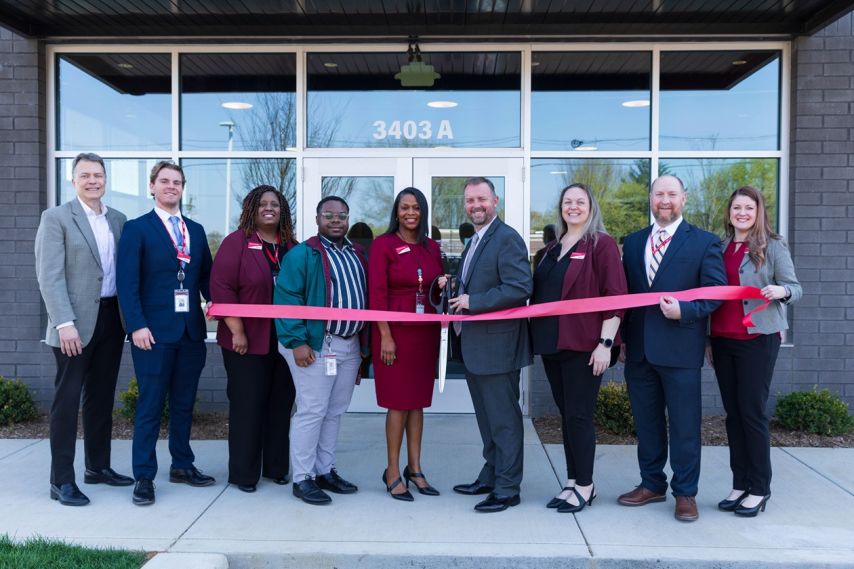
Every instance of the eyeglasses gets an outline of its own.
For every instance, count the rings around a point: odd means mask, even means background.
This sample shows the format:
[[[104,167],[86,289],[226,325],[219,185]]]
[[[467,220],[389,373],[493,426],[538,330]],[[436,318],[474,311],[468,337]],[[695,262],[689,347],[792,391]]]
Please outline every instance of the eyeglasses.
[[[346,221],[349,216],[349,212],[341,212],[337,213],[329,212],[323,212],[319,214],[325,221],[330,221],[336,218],[341,221]]]

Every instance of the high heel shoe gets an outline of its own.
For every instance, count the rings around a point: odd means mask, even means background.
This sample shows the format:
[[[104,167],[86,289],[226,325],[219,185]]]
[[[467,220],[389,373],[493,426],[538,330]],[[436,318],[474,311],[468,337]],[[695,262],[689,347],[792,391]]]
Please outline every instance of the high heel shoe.
[[[734,499],[724,499],[718,503],[718,509],[722,511],[734,511],[740,505],[741,501],[745,499],[748,496],[749,492],[745,490],[739,496]]]
[[[595,485],[591,489],[591,494],[588,500],[584,499],[575,487],[572,490],[578,500],[579,504],[575,505],[565,501],[557,508],[557,512],[562,513],[577,513],[584,509],[587,505],[591,505],[596,496]]]
[[[546,505],[547,508],[558,508],[561,504],[565,503],[565,499],[561,499],[558,495],[549,501]],[[572,491],[574,487],[570,486],[562,487],[561,493],[568,491]]]
[[[745,507],[740,504],[736,507],[734,511],[735,515],[743,517],[756,517],[760,511],[765,511],[766,504],[770,498],[770,493],[764,496],[758,504],[752,507]]]
[[[402,493],[393,493],[392,490],[403,483],[400,477],[396,478],[391,485],[386,484],[386,479],[387,469],[384,469],[382,476],[382,481],[385,486],[387,491],[393,499],[410,502],[414,501],[414,498],[411,493],[407,490]]]
[[[410,472],[408,465],[404,467],[403,477],[406,481],[407,490],[411,481],[414,484],[418,492],[423,495],[432,496],[439,496],[440,492],[428,484],[427,486],[422,488],[411,479],[418,478],[426,480],[426,478],[422,472]]]

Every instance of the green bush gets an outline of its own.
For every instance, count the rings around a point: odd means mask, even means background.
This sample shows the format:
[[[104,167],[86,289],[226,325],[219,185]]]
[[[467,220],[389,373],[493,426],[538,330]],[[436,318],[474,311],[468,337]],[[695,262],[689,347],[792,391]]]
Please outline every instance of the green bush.
[[[854,428],[854,418],[849,414],[848,405],[826,389],[819,391],[814,387],[812,391],[804,391],[794,392],[778,397],[776,409],[776,416],[781,425],[788,429],[808,432],[821,435],[834,436],[846,434]]]
[[[138,384],[136,378],[132,377],[129,382],[127,390],[119,393],[118,399],[123,406],[115,412],[120,416],[131,422],[134,421],[139,394]],[[169,418],[169,407],[167,398],[164,404],[163,413],[161,419],[161,423],[166,424]]]
[[[4,426],[34,419],[38,416],[38,412],[30,394],[25,384],[19,380],[8,380],[0,375],[0,426]]]
[[[619,383],[611,381],[601,387],[594,412],[594,419],[598,426],[616,435],[635,435],[634,421],[630,403],[625,383]]]

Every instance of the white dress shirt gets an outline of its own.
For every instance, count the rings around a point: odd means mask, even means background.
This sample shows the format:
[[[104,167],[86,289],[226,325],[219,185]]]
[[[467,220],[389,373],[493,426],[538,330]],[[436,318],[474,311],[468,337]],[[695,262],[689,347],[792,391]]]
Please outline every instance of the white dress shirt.
[[[646,275],[647,269],[651,265],[652,258],[652,248],[655,246],[650,244],[655,242],[655,237],[657,233],[662,228],[656,221],[652,227],[650,235],[646,241],[644,259],[644,272]],[[675,234],[684,217],[680,216],[676,221],[663,228],[671,239]],[[670,244],[669,239],[668,242],[661,247],[660,252],[663,258]]]

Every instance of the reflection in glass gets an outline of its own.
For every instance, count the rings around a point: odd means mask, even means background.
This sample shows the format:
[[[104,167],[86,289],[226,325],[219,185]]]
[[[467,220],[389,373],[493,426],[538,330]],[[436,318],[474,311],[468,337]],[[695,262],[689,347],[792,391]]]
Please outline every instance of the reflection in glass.
[[[333,147],[521,147],[520,130],[521,55],[517,53],[460,52],[456,53],[424,53],[424,62],[433,65],[441,76],[431,88],[404,88],[394,77],[407,62],[405,53],[308,53],[308,146],[316,148]]]
[[[779,163],[777,159],[769,158],[750,158],[748,159],[667,159],[660,162],[660,174],[674,174],[684,181],[687,192],[687,200],[684,212],[685,219],[698,226],[719,235],[724,235],[724,220],[726,213],[726,205],[732,192],[744,185],[750,185],[760,190],[764,198],[770,223],[775,230],[778,226],[777,204],[779,172]]]
[[[223,238],[237,227],[242,209],[242,200],[249,191],[259,185],[271,185],[282,191],[287,200],[296,224],[296,201],[295,160],[291,159],[182,159],[181,164],[187,179],[182,204],[182,211],[205,227],[213,253]],[[231,181],[230,187],[226,183],[227,179]]]
[[[394,176],[323,176],[321,182],[321,197],[334,195],[340,197],[347,202],[350,212],[348,237],[360,244],[369,252],[370,245],[374,238],[384,233],[388,227],[389,219],[394,199]]]
[[[562,189],[573,183],[583,183],[589,186],[599,202],[607,232],[619,241],[625,236],[648,225],[648,191],[650,180],[650,161],[646,159],[559,159],[547,158],[531,160],[531,175],[530,252],[533,256],[543,245],[543,230],[546,225],[553,224],[559,229],[559,215],[558,200]]]
[[[651,56],[650,52],[580,52],[558,53],[536,52],[532,57],[532,145],[535,150],[649,150],[650,120]]]
[[[114,208],[126,215],[128,219],[132,219],[150,211],[154,206],[149,190],[149,174],[153,166],[160,159],[105,159],[106,173],[106,192],[102,201],[109,207]],[[76,192],[71,182],[72,178],[72,158],[57,160],[57,193],[58,205],[66,202],[76,197]]]
[[[294,54],[184,54],[180,60],[181,88],[181,148],[187,150],[238,150],[283,151],[296,145],[296,75]]]
[[[661,53],[660,102],[660,149],[665,150],[777,150],[779,145],[780,55],[777,51],[713,51],[707,52],[665,52]]]
[[[169,54],[70,54],[57,56],[57,146],[58,150],[135,151],[169,150],[171,142],[171,67]]]

